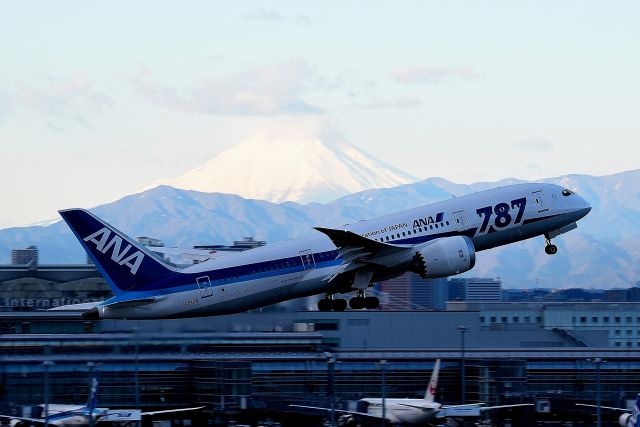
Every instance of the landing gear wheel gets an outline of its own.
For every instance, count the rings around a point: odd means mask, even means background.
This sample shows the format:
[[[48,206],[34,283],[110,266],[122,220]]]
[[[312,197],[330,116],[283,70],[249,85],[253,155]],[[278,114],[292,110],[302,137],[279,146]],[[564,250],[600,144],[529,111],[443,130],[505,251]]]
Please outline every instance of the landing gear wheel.
[[[548,244],[545,248],[545,252],[549,255],[553,255],[557,253],[558,249],[556,245],[550,244]]]
[[[345,311],[347,307],[347,301],[344,299],[336,299],[332,301],[332,310],[338,312]]]
[[[333,301],[327,298],[324,298],[318,301],[318,310],[322,312],[327,312],[331,311],[332,307],[332,303]]]
[[[365,298],[357,296],[352,298],[349,301],[349,305],[351,309],[357,310],[365,308]]]
[[[366,297],[364,300],[364,307],[369,310],[377,309],[379,306],[379,299],[376,297]]]

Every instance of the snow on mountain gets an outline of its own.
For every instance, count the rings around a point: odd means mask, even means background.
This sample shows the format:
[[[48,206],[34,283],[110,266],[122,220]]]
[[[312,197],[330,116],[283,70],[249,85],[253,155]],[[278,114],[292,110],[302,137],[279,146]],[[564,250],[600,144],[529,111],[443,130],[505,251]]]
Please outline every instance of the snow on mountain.
[[[195,244],[228,244],[245,236],[254,236],[258,239],[273,242],[312,233],[314,226],[338,226],[486,189],[518,181],[506,180],[492,183],[458,184],[439,178],[432,178],[420,182],[383,189],[373,189],[349,195],[329,203],[313,203],[306,205],[290,202],[277,204],[262,200],[248,200],[236,195],[191,191],[161,186],[91,210],[126,233],[135,236],[147,235],[164,240],[168,245],[187,246]],[[505,287],[582,287],[605,288],[630,286],[640,279],[640,169],[603,177],[571,175],[543,180],[562,185],[580,192],[593,206],[592,212],[578,223],[578,229],[559,237],[555,241],[559,248],[558,255],[549,256],[544,253],[544,239],[540,237],[478,253],[475,268],[466,276],[500,277]],[[42,262],[84,262],[84,251],[64,223],[58,222],[47,226],[17,227],[0,230],[0,263],[9,262],[10,249],[38,245]]]
[[[316,137],[303,137],[278,139],[254,138],[233,147],[219,154],[206,163],[177,178],[156,181],[149,188],[159,185],[167,185],[177,188],[208,192],[236,194],[249,199],[267,200],[276,203],[291,201],[302,203],[315,202],[326,202],[348,194],[372,188],[385,188],[415,182],[417,179],[378,160],[344,141],[325,142]]]

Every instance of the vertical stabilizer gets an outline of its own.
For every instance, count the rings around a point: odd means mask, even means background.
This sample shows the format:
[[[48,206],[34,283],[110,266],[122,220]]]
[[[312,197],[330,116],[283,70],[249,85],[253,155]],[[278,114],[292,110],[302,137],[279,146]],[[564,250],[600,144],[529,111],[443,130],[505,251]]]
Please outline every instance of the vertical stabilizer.
[[[440,366],[440,359],[435,360],[434,368],[432,374],[425,396],[425,400],[430,403],[433,403],[437,389],[438,378]]]

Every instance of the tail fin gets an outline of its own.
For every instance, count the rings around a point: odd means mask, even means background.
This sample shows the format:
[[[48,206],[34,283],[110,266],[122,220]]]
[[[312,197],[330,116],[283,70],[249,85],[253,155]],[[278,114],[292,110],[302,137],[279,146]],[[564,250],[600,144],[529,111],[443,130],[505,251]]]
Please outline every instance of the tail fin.
[[[437,389],[438,378],[440,367],[440,358],[435,361],[434,367],[430,381],[427,389],[425,395],[425,400],[430,403],[433,403]]]
[[[84,209],[70,209],[59,212],[89,255],[111,288],[116,294],[126,291],[133,291],[142,289],[147,285],[167,277],[176,271],[173,267],[160,261],[145,248],[137,242]]]
[[[86,406],[89,414],[92,415],[97,406],[97,389],[98,383],[97,376],[93,376],[91,380],[91,384],[90,393],[87,402]]]

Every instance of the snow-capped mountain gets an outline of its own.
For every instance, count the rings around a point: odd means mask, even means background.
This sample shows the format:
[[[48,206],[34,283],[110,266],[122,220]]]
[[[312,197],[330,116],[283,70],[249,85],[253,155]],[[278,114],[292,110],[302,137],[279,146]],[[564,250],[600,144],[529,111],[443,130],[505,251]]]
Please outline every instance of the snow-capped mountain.
[[[206,163],[177,178],[156,181],[149,188],[162,185],[197,191],[236,194],[249,199],[267,200],[276,203],[291,201],[300,203],[317,202],[327,202],[348,194],[372,188],[387,188],[418,181],[417,179],[376,159],[352,145],[340,140],[327,142],[317,137],[285,138],[271,139],[256,137],[222,152]]]
[[[439,178],[432,178],[416,183],[390,188],[369,190],[353,194],[325,204],[315,203],[304,205],[290,202],[277,204],[261,200],[250,200],[234,195],[191,191],[161,186],[91,210],[131,236],[147,235],[164,240],[168,245],[189,246],[196,244],[227,244],[246,235],[273,242],[311,233],[314,226],[337,226],[474,192],[520,181],[511,179],[492,183],[458,184]],[[603,177],[572,175],[543,180],[562,185],[578,192],[593,205],[592,213],[578,223],[578,229],[557,238],[558,255],[546,256],[542,237],[478,253],[476,267],[466,276],[502,277],[504,287],[583,287],[604,288],[630,286],[640,279],[640,169]],[[63,222],[50,225],[0,229],[0,264],[9,262],[11,249],[37,245],[43,263],[84,262],[84,251]]]

